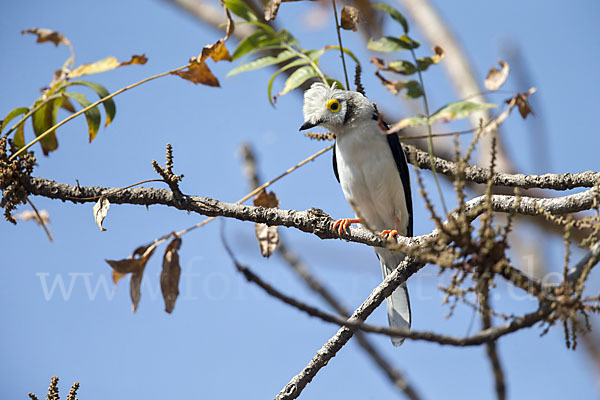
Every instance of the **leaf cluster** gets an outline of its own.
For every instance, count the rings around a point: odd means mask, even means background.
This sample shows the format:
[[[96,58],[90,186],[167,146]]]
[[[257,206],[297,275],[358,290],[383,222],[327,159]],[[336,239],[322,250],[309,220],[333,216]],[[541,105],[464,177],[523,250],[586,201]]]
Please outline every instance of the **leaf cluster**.
[[[243,63],[229,72],[227,76],[232,76],[237,74],[275,65],[280,66],[269,80],[267,88],[268,99],[271,104],[275,105],[277,98],[299,87],[311,79],[317,79],[328,85],[335,83],[339,88],[345,88],[339,81],[327,75],[320,69],[319,64],[320,57],[330,50],[339,50],[339,46],[326,46],[320,49],[306,49],[299,46],[298,41],[289,31],[282,29],[277,31],[270,26],[260,21],[258,16],[249,8],[247,4],[239,0],[226,0],[225,5],[231,12],[256,28],[255,32],[245,38],[240,42],[232,55],[233,60],[257,54],[268,54]],[[276,78],[285,71],[291,71],[281,91],[273,96],[273,85]],[[342,49],[358,64],[358,59],[347,49]]]
[[[83,108],[90,106],[90,102],[85,94],[74,89],[84,87],[90,89],[101,99],[111,94],[103,85],[78,78],[103,72],[124,66],[136,64],[146,64],[147,58],[143,55],[133,55],[129,61],[120,62],[114,57],[110,56],[95,62],[74,66],[75,55],[69,40],[59,32],[46,29],[33,28],[22,32],[36,34],[38,43],[51,42],[58,46],[60,44],[69,46],[71,54],[60,69],[55,72],[52,80],[48,87],[44,88],[41,95],[29,106],[18,107],[9,112],[3,120],[0,126],[0,133],[16,118],[21,116],[17,123],[3,135],[6,136],[13,134],[12,139],[16,150],[25,146],[25,121],[31,117],[33,134],[37,137],[43,136],[40,141],[43,153],[47,155],[58,148],[58,142],[55,130],[48,132],[57,122],[57,113],[61,109],[69,113],[76,113],[76,108],[74,103]],[[94,107],[85,112],[90,143],[94,140],[99,131],[101,123],[101,114],[98,107]],[[115,102],[111,99],[107,99],[103,104],[106,116],[105,121],[105,126],[109,125],[114,119],[116,112]]]

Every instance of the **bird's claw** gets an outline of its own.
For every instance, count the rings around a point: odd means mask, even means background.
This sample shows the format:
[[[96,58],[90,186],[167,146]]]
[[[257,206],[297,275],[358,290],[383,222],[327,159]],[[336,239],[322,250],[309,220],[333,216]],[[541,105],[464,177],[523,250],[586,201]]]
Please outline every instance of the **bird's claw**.
[[[342,218],[344,219],[338,219],[335,223],[332,230],[336,231],[341,236],[343,232],[345,232],[350,225],[354,223],[359,223],[361,219]]]
[[[399,236],[399,234],[397,230],[393,229],[394,230],[383,230],[380,235],[383,236],[387,236],[388,239],[395,238],[393,237]]]

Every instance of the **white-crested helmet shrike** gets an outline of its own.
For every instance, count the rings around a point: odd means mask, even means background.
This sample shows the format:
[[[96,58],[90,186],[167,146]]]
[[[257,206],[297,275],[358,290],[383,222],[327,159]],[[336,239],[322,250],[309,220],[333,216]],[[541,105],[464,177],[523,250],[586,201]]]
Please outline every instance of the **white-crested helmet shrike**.
[[[340,183],[345,197],[355,212],[357,218],[338,220],[335,225],[340,233],[350,224],[363,221],[367,227],[380,231],[382,235],[394,236],[398,234],[405,236],[413,236],[412,202],[409,173],[406,157],[396,134],[387,134],[379,127],[377,109],[366,97],[357,92],[336,89],[335,86],[329,87],[322,83],[315,83],[305,92],[303,111],[305,121],[300,130],[321,126],[331,131],[336,138],[333,154],[333,167],[336,178]],[[391,327],[411,328],[411,312],[407,286],[404,284],[395,290],[387,300],[388,321]],[[380,261],[384,278],[395,269],[404,258],[404,254],[381,248],[374,248]],[[396,347],[403,343],[404,338],[392,338],[392,342]]]

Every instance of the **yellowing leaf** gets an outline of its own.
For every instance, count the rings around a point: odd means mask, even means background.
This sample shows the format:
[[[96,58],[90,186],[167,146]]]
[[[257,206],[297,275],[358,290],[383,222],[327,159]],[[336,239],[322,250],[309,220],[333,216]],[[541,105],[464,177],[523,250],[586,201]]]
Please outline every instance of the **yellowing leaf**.
[[[174,308],[176,300],[179,294],[179,290],[178,288],[181,271],[178,252],[180,248],[182,241],[180,237],[177,237],[170,242],[165,251],[163,258],[163,265],[160,279],[161,289],[165,305],[165,311],[170,314]]]
[[[261,223],[255,223],[255,231],[261,253],[263,257],[270,257],[276,249],[279,243],[279,238],[277,228],[277,226],[271,226]],[[269,208],[277,208],[279,205],[279,201],[274,192],[267,192],[263,189],[254,200],[254,205]]]
[[[181,71],[177,71],[172,74],[178,75],[178,76],[195,84],[203,84],[208,86],[219,87],[220,85],[218,80],[212,73],[204,61],[195,61],[187,68]]]
[[[120,64],[118,60],[114,56],[110,56],[95,62],[81,65],[73,70],[69,74],[69,78],[73,78],[85,75],[94,74],[110,70],[117,68]]]
[[[509,64],[499,59],[498,63],[502,69],[500,70],[494,66],[489,71],[484,82],[484,86],[489,90],[494,91],[499,89],[505,82],[508,76],[510,69]]]
[[[60,44],[70,46],[70,42],[65,36],[58,32],[49,29],[41,28],[33,28],[21,31],[21,34],[29,34],[27,33],[35,34],[37,37],[36,43],[52,42],[57,46]]]
[[[93,213],[95,221],[98,226],[102,231],[107,231],[102,225],[105,218],[110,207],[110,203],[105,196],[101,196],[97,203],[93,206]]]
[[[98,106],[92,108],[85,112],[86,121],[88,125],[89,141],[91,143],[97,135],[100,125],[101,120],[101,116]],[[88,107],[91,103],[86,99],[85,95],[79,93],[65,92],[64,95],[70,98],[74,99],[84,108]]]
[[[56,116],[57,110],[62,102],[61,98],[54,100],[47,103],[35,112],[32,116],[33,127],[36,137],[40,135],[56,124]],[[55,130],[40,140],[40,142],[44,156],[49,154],[48,153],[57,149],[58,144]],[[35,102],[34,107],[36,107],[44,100],[39,100]]]
[[[129,61],[119,62],[115,57],[111,56],[105,58],[95,62],[81,65],[73,70],[68,74],[69,79],[75,78],[80,76],[94,74],[103,72],[123,66],[138,64],[142,65],[146,63],[148,59],[145,55],[133,55]]]
[[[232,61],[231,55],[230,55],[226,46],[222,43],[220,43],[220,45],[215,49],[211,55],[211,58],[216,62],[223,60],[228,61]]]
[[[458,101],[446,105],[435,112],[431,115],[430,120],[431,123],[436,122],[446,122],[458,119],[462,119],[475,112],[497,107],[497,104],[485,103],[478,103],[467,101]]]
[[[357,25],[359,21],[359,11],[356,7],[348,6],[344,6],[341,12],[341,20],[340,25],[342,29],[348,30],[357,31]]]
[[[15,109],[14,109],[1,121],[0,122],[0,131],[1,133],[13,119],[20,115],[27,114],[30,110],[26,107],[20,107]]]

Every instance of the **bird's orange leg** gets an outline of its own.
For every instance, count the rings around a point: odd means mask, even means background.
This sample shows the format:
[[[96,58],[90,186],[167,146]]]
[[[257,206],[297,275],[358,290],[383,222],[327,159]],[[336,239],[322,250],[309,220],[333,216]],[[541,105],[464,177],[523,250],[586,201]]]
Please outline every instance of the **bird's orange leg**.
[[[401,221],[397,218],[395,218],[395,225],[396,229],[388,230],[384,230],[379,234],[382,236],[387,236],[388,238],[389,239],[399,236],[398,229],[400,222]]]
[[[354,218],[355,219],[349,218],[345,218],[341,219],[338,219],[335,223],[333,227],[334,232],[337,229],[338,234],[341,236],[344,231],[346,231],[349,226],[354,223],[360,223],[361,221],[360,219]]]
[[[388,238],[392,238],[399,235],[398,231],[395,229],[391,230],[384,230],[379,234],[382,236],[387,236]]]

